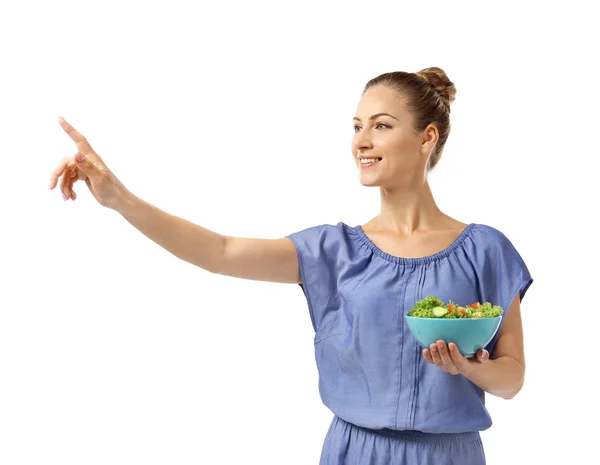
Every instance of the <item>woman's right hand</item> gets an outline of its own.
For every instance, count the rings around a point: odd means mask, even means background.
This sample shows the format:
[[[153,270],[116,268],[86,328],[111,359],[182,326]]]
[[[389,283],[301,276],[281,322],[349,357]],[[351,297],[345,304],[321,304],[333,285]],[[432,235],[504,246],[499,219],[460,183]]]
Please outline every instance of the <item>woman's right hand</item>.
[[[70,197],[74,201],[77,197],[72,187],[79,180],[84,181],[95,199],[102,205],[109,208],[116,209],[128,193],[126,188],[108,168],[101,158],[91,147],[87,140],[64,119],[59,118],[59,124],[75,143],[78,151],[73,157],[64,158],[52,173],[50,178],[49,189],[54,189],[59,183],[60,177],[60,189],[66,202]]]

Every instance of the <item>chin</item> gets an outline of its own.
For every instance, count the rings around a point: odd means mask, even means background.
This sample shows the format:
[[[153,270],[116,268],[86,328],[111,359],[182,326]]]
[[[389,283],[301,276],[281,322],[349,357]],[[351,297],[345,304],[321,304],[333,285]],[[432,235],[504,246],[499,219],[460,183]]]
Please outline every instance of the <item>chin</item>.
[[[381,186],[381,182],[379,180],[375,179],[365,179],[361,177],[360,178],[360,182],[362,186],[369,187],[377,187]]]

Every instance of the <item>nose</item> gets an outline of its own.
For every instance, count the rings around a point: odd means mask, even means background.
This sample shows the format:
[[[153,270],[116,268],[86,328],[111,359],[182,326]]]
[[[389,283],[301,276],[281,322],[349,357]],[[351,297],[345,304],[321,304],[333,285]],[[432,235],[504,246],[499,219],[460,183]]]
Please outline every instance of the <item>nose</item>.
[[[353,144],[356,151],[361,152],[371,149],[373,146],[371,138],[369,132],[364,130],[356,132],[353,140]]]

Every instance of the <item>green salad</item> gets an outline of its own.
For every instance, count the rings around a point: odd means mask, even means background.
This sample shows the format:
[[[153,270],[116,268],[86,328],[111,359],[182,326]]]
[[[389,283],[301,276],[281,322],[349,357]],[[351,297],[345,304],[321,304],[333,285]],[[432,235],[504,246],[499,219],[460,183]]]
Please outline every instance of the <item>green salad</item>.
[[[431,295],[416,303],[414,307],[408,312],[408,316],[424,318],[489,318],[499,316],[503,314],[503,309],[499,306],[493,305],[489,302],[482,303],[476,302],[472,303],[466,306],[461,306],[451,301],[447,305],[435,296]]]

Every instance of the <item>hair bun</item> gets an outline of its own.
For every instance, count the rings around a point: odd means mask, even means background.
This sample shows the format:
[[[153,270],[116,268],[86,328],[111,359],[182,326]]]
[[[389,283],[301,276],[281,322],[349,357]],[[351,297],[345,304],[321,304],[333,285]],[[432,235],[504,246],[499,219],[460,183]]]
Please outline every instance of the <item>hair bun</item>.
[[[445,72],[440,67],[430,67],[421,70],[414,74],[417,75],[429,84],[440,96],[448,108],[452,102],[453,102],[456,96],[456,89],[453,83],[449,79]]]

